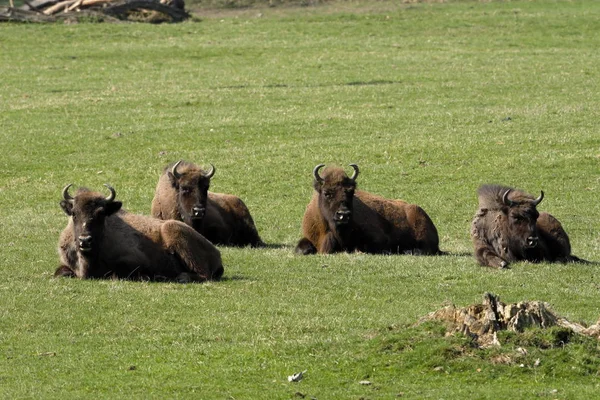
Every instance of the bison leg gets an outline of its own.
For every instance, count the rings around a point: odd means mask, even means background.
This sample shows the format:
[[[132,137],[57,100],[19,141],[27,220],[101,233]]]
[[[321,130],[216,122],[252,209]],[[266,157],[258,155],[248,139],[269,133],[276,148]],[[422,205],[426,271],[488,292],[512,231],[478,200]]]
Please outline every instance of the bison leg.
[[[64,265],[63,265],[58,268],[57,269],[54,274],[54,277],[64,277],[75,278],[76,276],[75,272],[70,268]]]
[[[318,248],[318,252],[322,254],[331,254],[336,252],[343,251],[344,249],[340,244],[333,232],[329,231],[323,236],[321,238]],[[352,247],[348,246],[345,251],[351,251],[355,249]]]
[[[493,267],[501,269],[505,269],[509,268],[509,263],[498,255],[492,250],[489,247],[481,245],[483,246],[476,246],[475,252],[475,256],[480,265]]]
[[[204,279],[197,274],[196,273],[182,272],[174,280],[178,283],[182,283],[201,282],[207,280],[205,279]]]
[[[302,255],[306,255],[315,254],[317,251],[316,247],[306,238],[302,238],[298,243],[295,250],[295,253]]]
[[[161,227],[161,235],[165,246],[176,254],[182,262],[183,266],[187,271],[197,275],[197,280],[201,281],[215,279],[219,279],[222,275],[224,271],[219,250],[208,240],[190,227],[178,221],[171,220],[164,223]]]

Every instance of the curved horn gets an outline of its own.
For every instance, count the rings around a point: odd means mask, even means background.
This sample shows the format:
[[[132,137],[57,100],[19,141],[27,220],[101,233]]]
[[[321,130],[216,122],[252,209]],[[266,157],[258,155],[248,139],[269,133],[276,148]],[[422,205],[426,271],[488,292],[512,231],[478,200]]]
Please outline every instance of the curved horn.
[[[114,188],[107,184],[104,184],[105,187],[109,189],[110,193],[110,195],[106,197],[106,201],[108,202],[112,202],[115,198],[116,197],[116,193]]]
[[[323,166],[324,168],[325,164],[318,164],[313,170],[313,174],[316,181],[321,182],[323,182],[323,178],[319,175],[319,171]]]
[[[354,173],[353,174],[350,178],[352,181],[356,180],[357,177],[359,173],[359,169],[357,165],[352,163],[348,165],[350,166],[354,169]]]
[[[68,192],[69,188],[74,184],[71,183],[64,187],[62,193],[64,200],[72,202],[74,200],[73,198]]]
[[[182,176],[177,172],[177,168],[183,160],[179,160],[178,162],[174,164],[171,170],[171,172],[176,179],[178,179]]]
[[[209,178],[209,179],[213,177],[216,171],[216,170],[213,164],[209,164],[211,165],[211,169],[207,172],[206,171],[205,177]]]
[[[541,193],[539,197],[532,201],[532,205],[535,206],[536,206],[543,200],[544,196],[544,192],[542,190]]]
[[[508,195],[512,190],[513,189],[508,189],[504,194],[502,198],[503,205],[504,204],[510,207],[511,207],[516,204],[512,200],[508,199]]]

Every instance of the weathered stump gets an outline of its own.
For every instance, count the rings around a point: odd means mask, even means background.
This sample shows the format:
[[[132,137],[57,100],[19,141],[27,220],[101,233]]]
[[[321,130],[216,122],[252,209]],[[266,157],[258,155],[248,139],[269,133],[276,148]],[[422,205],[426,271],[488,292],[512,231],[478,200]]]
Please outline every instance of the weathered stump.
[[[538,301],[523,302],[508,304],[501,303],[498,296],[486,292],[483,297],[483,303],[461,308],[451,305],[431,313],[419,320],[418,324],[434,320],[445,322],[447,326],[447,334],[462,333],[473,338],[480,347],[500,346],[497,336],[497,332],[503,330],[522,332],[528,328],[548,328],[554,326],[558,326],[570,329],[575,333],[600,338],[600,320],[595,324],[589,327],[571,322],[553,312],[547,303]]]

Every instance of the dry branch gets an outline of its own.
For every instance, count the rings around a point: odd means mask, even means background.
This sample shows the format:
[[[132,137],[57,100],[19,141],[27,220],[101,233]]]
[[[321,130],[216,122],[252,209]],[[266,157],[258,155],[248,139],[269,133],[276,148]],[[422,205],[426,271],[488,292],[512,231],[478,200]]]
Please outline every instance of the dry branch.
[[[50,7],[47,8],[42,12],[46,15],[52,15],[62,10],[67,10],[68,6],[69,6],[77,1],[78,0],[64,0]]]
[[[83,2],[83,0],[77,0],[74,4],[68,7],[66,11],[71,11],[79,7],[80,7]]]

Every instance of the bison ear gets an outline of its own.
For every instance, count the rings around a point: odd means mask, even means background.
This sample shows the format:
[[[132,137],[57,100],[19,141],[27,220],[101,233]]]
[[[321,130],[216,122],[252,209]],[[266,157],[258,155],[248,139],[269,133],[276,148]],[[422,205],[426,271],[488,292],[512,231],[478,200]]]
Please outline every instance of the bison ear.
[[[178,179],[173,175],[171,171],[167,171],[167,175],[172,186],[174,188],[178,190],[179,188]]]
[[[73,206],[72,202],[66,200],[62,200],[60,203],[60,206],[65,213],[66,214],[69,216],[73,215],[72,214]]]
[[[320,193],[322,188],[322,181],[316,180],[316,178],[313,182],[313,186],[316,191]]]
[[[105,207],[106,212],[106,216],[109,216],[115,213],[120,210],[122,206],[122,202],[118,201],[112,201],[114,202],[107,203]]]

